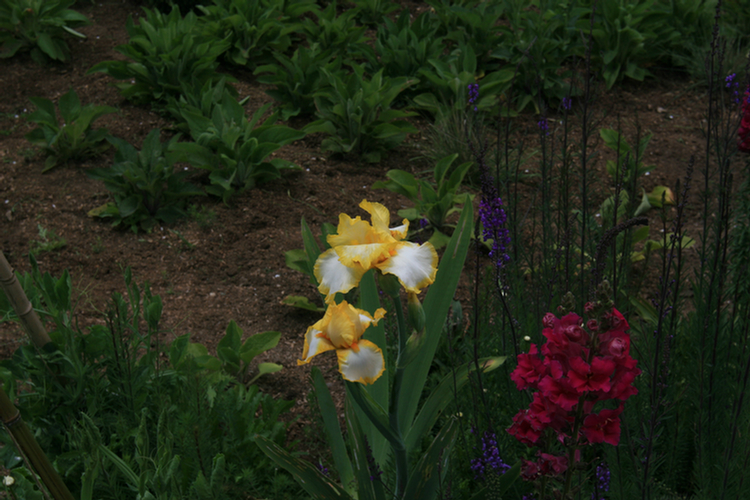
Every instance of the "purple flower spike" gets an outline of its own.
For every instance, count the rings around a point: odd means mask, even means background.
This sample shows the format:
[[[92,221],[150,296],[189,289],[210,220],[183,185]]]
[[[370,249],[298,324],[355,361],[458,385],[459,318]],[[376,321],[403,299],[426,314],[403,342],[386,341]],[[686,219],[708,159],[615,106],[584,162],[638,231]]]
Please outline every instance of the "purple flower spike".
[[[503,462],[498,449],[495,434],[489,431],[484,433],[482,440],[482,456],[471,460],[471,468],[475,473],[475,479],[484,479],[485,472],[493,472],[498,475],[502,475],[510,469],[511,467]]]
[[[474,111],[476,112],[478,109],[475,103],[478,98],[479,92],[479,84],[474,83],[468,85],[469,99],[469,104],[474,104]]]

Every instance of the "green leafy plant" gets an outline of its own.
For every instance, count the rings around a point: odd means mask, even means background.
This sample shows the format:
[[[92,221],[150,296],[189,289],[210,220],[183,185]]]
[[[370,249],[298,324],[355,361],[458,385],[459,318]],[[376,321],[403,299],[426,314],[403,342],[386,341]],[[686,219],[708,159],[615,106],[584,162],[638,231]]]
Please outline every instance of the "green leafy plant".
[[[381,23],[386,15],[398,9],[400,5],[390,0],[353,0],[353,2],[356,6],[356,16],[363,24],[370,25],[377,25]]]
[[[160,129],[154,129],[147,136],[140,151],[122,139],[112,137],[108,139],[117,149],[115,156],[115,162],[111,167],[91,169],[87,173],[91,178],[103,181],[115,200],[89,212],[90,216],[113,219],[113,226],[123,225],[136,232],[140,229],[150,231],[158,222],[169,224],[186,215],[184,208],[187,198],[202,195],[202,191],[185,180],[188,171],[175,171],[173,157],[167,154],[168,148],[177,141],[178,135],[165,144],[160,143]]]
[[[552,0],[544,0],[540,2],[539,9],[527,9],[527,2],[516,0],[510,0],[508,12],[510,30],[503,43],[497,45],[491,53],[491,57],[500,60],[504,66],[515,69],[513,82],[517,100],[516,108],[521,111],[532,105],[540,112],[540,102],[551,103],[560,103],[563,98],[578,94],[576,88],[570,83],[574,76],[572,64],[568,67],[560,61],[569,61],[575,57],[581,57],[586,53],[580,32],[576,25],[579,18],[586,13],[587,9],[575,6],[574,2],[556,2]]]
[[[176,5],[168,15],[144,8],[145,15],[136,26],[130,17],[125,25],[131,40],[128,44],[118,46],[116,50],[131,60],[104,61],[91,68],[87,73],[102,72],[124,82],[116,84],[124,96],[135,101],[165,105],[170,97],[179,99],[185,82],[197,82],[200,88],[207,82],[217,82],[223,78],[232,79],[217,73],[218,57],[231,46],[228,40],[199,34],[199,27],[201,21],[192,11],[183,18]]]
[[[234,195],[254,187],[260,183],[279,178],[282,170],[299,168],[291,162],[280,158],[267,159],[269,155],[283,146],[304,137],[306,133],[284,126],[275,124],[278,115],[273,114],[261,123],[261,119],[272,104],[266,104],[257,111],[248,122],[244,109],[236,100],[225,94],[220,104],[213,107],[210,117],[191,107],[184,108],[182,112],[183,117],[188,124],[195,143],[175,143],[172,148],[179,158],[188,161],[193,165],[210,171],[209,178],[212,185],[205,189],[210,194],[220,197],[226,202]]]
[[[324,68],[321,69],[330,86],[319,91],[315,96],[318,120],[308,125],[304,130],[309,133],[322,132],[332,136],[322,141],[322,149],[340,154],[355,154],[367,162],[376,162],[380,160],[382,153],[397,146],[406,138],[406,134],[416,132],[415,128],[404,119],[415,113],[391,109],[391,104],[402,91],[416,81],[404,77],[392,79],[384,77],[382,69],[369,80],[364,77],[364,67],[355,65],[352,74],[344,75],[331,73]]]
[[[67,245],[67,240],[57,235],[55,231],[44,227],[40,224],[38,224],[38,238],[29,242],[29,253],[36,254],[44,252],[51,252],[63,248]]]
[[[212,38],[228,40],[231,46],[225,57],[234,64],[253,67],[272,61],[274,53],[284,53],[292,44],[295,33],[299,32],[299,25],[295,21],[308,12],[315,10],[315,2],[307,0],[286,1],[282,0],[262,0],[255,2],[248,2],[244,0],[217,0],[211,5],[198,7],[204,13],[206,22],[205,30]]]
[[[29,98],[37,108],[27,119],[39,126],[25,136],[32,144],[42,147],[48,155],[42,172],[46,172],[58,165],[69,161],[97,155],[109,148],[106,138],[109,133],[106,129],[92,129],[91,124],[102,115],[117,112],[116,108],[108,106],[97,106],[90,104],[82,107],[76,92],[72,89],[60,97],[58,105],[63,124],[59,125],[53,102],[47,99],[36,97]]]
[[[601,66],[605,83],[608,89],[625,76],[641,82],[649,73],[646,66],[654,63],[663,52],[659,47],[666,46],[674,43],[682,37],[671,21],[670,12],[665,3],[655,0],[636,2],[618,0],[604,3],[597,9],[593,34],[595,54],[601,54],[601,58],[594,58]],[[579,27],[586,30],[590,24],[590,16],[580,19]]]
[[[489,72],[490,54],[495,48],[504,43],[509,30],[500,22],[505,12],[504,2],[485,2],[481,1],[455,2],[448,0],[434,0],[429,2],[441,27],[439,34],[458,46],[463,45],[470,45],[478,60],[478,69],[480,73]]]
[[[410,221],[411,235],[415,236],[425,230],[433,230],[430,241],[437,249],[443,246],[449,241],[448,229],[454,227],[447,223],[447,218],[453,213],[461,210],[456,206],[467,202],[467,195],[459,196],[457,193],[466,174],[474,162],[466,162],[450,170],[459,154],[455,153],[438,161],[433,170],[433,179],[418,179],[410,173],[402,170],[395,169],[387,172],[388,181],[379,181],[373,184],[372,189],[386,189],[404,196],[414,203],[413,208],[399,210],[398,215]],[[427,220],[427,226],[421,227],[419,220]]]
[[[454,109],[466,109],[468,102],[468,86],[479,82],[479,95],[473,105],[478,110],[485,110],[495,105],[500,94],[509,87],[514,74],[512,69],[502,69],[491,73],[480,79],[477,70],[477,58],[471,46],[465,45],[453,51],[449,57],[429,60],[429,65],[420,70],[420,84],[419,89],[423,92],[413,99],[416,107],[429,113],[438,118],[449,115]]]
[[[242,344],[235,341],[242,331],[230,324],[218,358],[208,356],[204,345],[190,342],[188,334],[176,338],[169,346],[159,342],[163,305],[160,297],[135,283],[129,268],[125,270],[125,292],[113,294],[101,322],[83,331],[73,325],[72,279],[66,270],[59,279],[40,271],[32,256],[32,272],[17,276],[35,309],[54,322],[53,341],[41,352],[26,344],[15,352],[12,359],[0,362],[0,376],[9,395],[16,400],[25,420],[38,436],[42,447],[61,471],[76,499],[120,499],[124,493],[138,492],[143,498],[181,499],[186,498],[209,499],[238,498],[242,496],[272,497],[272,480],[264,471],[271,465],[254,442],[258,434],[282,446],[285,442],[285,425],[278,419],[293,403],[277,400],[260,392],[256,385],[244,385],[243,371],[228,374],[232,362],[221,361],[234,353],[245,359],[272,346],[279,335],[272,332],[251,336]],[[10,442],[4,436],[1,457],[16,478],[24,476]],[[0,294],[0,321],[17,320],[4,295]],[[285,493],[294,498],[300,493],[289,480]]]
[[[429,12],[423,13],[412,21],[408,11],[404,10],[394,22],[386,18],[379,28],[373,49],[366,45],[360,46],[362,55],[366,58],[369,72],[375,73],[382,68],[386,77],[407,77],[416,79],[421,68],[427,66],[429,59],[439,59],[444,51],[443,38],[436,35],[439,25],[433,22]]]
[[[67,61],[71,54],[64,38],[66,34],[81,38],[87,38],[72,28],[89,24],[88,17],[68,8],[75,4],[75,0],[0,0],[0,58],[9,58],[20,52],[29,51],[33,60],[41,64],[48,62],[48,60]]]
[[[315,111],[314,94],[320,90],[322,76],[321,67],[332,73],[339,71],[341,67],[341,58],[333,59],[329,51],[323,52],[318,44],[313,44],[308,48],[300,46],[295,51],[291,58],[281,53],[275,53],[276,63],[264,65],[256,68],[255,73],[260,83],[275,85],[274,89],[265,91],[279,103],[282,119],[287,121],[290,117],[299,115],[306,116],[313,115]]]
[[[189,125],[185,122],[182,114],[185,109],[190,109],[195,110],[207,116],[211,115],[215,107],[221,105],[226,95],[235,100],[238,94],[232,85],[227,82],[226,78],[223,77],[217,81],[211,81],[201,82],[196,79],[183,83],[181,93],[177,96],[168,96],[168,102],[165,107],[166,111],[172,115],[177,122],[176,128],[182,132],[189,133]]]
[[[318,44],[323,51],[329,51],[333,54],[339,54],[345,58],[353,47],[358,47],[365,42],[364,32],[366,27],[356,25],[356,18],[357,11],[351,8],[339,14],[337,8],[337,2],[333,0],[324,10],[316,10],[311,13],[317,18],[307,17],[301,20],[301,29],[309,45]]]

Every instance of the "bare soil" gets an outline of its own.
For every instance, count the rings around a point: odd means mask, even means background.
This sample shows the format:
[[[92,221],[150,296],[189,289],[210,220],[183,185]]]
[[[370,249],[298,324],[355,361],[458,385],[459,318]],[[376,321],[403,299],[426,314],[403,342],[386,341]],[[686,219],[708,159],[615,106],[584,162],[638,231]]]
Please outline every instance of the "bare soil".
[[[79,8],[93,23],[81,29],[87,40],[70,39],[72,58],[69,63],[40,66],[24,56],[0,61],[0,207],[0,248],[17,271],[29,271],[28,252],[40,241],[40,227],[67,241],[62,248],[37,254],[40,269],[57,277],[67,268],[74,282],[78,321],[84,326],[98,321],[112,292],[124,292],[123,269],[129,265],[138,283],[149,282],[153,292],[163,297],[165,341],[190,331],[193,341],[204,343],[212,351],[233,318],[248,335],[271,329],[282,332],[281,344],[260,359],[284,365],[284,371],[260,378],[259,387],[275,397],[296,401],[291,415],[299,417],[290,430],[293,437],[303,436],[302,429],[311,422],[307,403],[309,366],[297,367],[306,329],[320,315],[280,304],[286,295],[302,295],[316,302],[318,294],[306,277],[286,267],[284,252],[301,247],[300,221],[303,216],[316,234],[321,223],[337,223],[338,213],[361,214],[357,206],[363,198],[388,205],[395,219],[397,210],[411,206],[408,201],[387,191],[370,189],[389,169],[398,168],[418,173],[430,165],[419,158],[426,139],[417,133],[378,164],[359,164],[356,159],[332,159],[320,150],[320,135],[309,136],[276,152],[280,156],[297,164],[303,169],[237,197],[229,206],[209,196],[195,201],[216,216],[206,225],[188,218],[171,227],[158,227],[149,234],[113,230],[108,223],[88,217],[86,212],[106,202],[108,195],[103,183],[87,178],[86,170],[111,164],[112,152],[82,163],[61,166],[42,176],[43,158],[23,137],[34,127],[23,119],[32,109],[29,97],[43,97],[55,101],[73,86],[83,103],[116,106],[120,112],[102,118],[94,124],[138,146],[153,127],[168,128],[170,123],[154,112],[123,100],[109,76],[85,72],[100,61],[123,58],[114,48],[129,41],[124,27],[129,14],[138,19],[141,7],[129,0],[102,0]],[[645,83],[627,83],[599,96],[596,113],[606,117],[600,126],[616,128],[618,116],[629,138],[635,136],[635,116],[643,130],[655,133],[645,161],[657,165],[647,181],[647,189],[660,184],[671,186],[684,175],[688,159],[704,150],[700,125],[705,113],[703,92],[691,80],[670,76]],[[271,99],[250,73],[224,69],[236,76],[241,97],[250,96],[247,107],[250,113]],[[17,324],[0,326],[0,355],[8,357],[23,339]],[[321,367],[335,389],[341,393],[333,356],[322,356],[314,363]],[[599,143],[600,154],[592,166],[601,173],[601,190],[607,190],[604,160],[613,156]],[[526,114],[519,121],[533,128],[538,117]],[[416,124],[423,131],[427,123],[417,119]],[[301,128],[305,123],[297,120],[289,125]]]

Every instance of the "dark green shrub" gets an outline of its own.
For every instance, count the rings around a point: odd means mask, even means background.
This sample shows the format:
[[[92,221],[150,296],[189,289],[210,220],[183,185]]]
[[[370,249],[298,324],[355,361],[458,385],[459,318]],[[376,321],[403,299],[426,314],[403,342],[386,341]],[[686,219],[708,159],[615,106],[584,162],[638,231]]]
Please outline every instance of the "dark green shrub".
[[[66,34],[82,38],[87,38],[72,28],[89,24],[89,20],[83,15],[70,9],[76,0],[0,0],[0,58],[9,58],[19,52],[30,51],[32,59],[41,64],[50,60],[67,61],[71,55],[65,38]]]
[[[43,173],[62,163],[72,160],[80,159],[99,154],[109,148],[106,138],[109,133],[106,129],[92,129],[91,124],[102,115],[117,112],[116,108],[108,106],[95,106],[91,104],[82,107],[79,99],[75,91],[72,89],[60,98],[58,105],[63,123],[59,124],[52,101],[42,98],[35,97],[29,98],[38,109],[29,116],[29,120],[39,125],[34,130],[26,134],[26,138],[34,145],[42,147],[47,155]]]
[[[155,128],[144,140],[142,148],[139,152],[126,141],[113,137],[107,138],[117,149],[115,156],[115,162],[111,167],[88,170],[87,174],[93,179],[102,180],[115,200],[91,211],[89,215],[113,219],[113,226],[123,225],[136,232],[140,229],[148,231],[158,223],[170,224],[186,215],[184,208],[188,197],[203,195],[202,191],[185,180],[188,171],[175,171],[173,158],[166,152],[177,139],[177,136],[164,145],[159,140],[160,130]]]

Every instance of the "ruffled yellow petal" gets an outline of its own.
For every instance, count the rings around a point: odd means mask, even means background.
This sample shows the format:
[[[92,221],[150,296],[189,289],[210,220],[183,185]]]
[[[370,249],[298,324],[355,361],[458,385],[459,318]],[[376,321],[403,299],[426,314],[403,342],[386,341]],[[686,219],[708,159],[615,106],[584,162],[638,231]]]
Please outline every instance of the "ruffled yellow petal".
[[[402,225],[395,228],[390,228],[390,213],[386,207],[379,203],[370,202],[363,200],[359,206],[364,210],[370,213],[372,222],[373,229],[380,235],[386,235],[396,240],[400,240],[406,237],[408,230],[408,220],[403,218]]]
[[[337,292],[345,293],[358,285],[362,277],[366,271],[361,265],[357,264],[350,266],[344,265],[340,260],[338,255],[334,249],[329,249],[322,253],[316,261],[314,269],[314,273],[319,283],[319,288],[320,293],[326,295],[326,303],[332,302],[335,295]]]
[[[364,330],[360,324],[358,310],[343,300],[340,304],[328,306],[324,319],[328,323],[323,325],[324,331],[331,342],[337,349],[348,348],[361,337]]]
[[[339,370],[344,378],[352,382],[357,382],[365,384],[372,384],[381,376],[385,369],[384,360],[381,349],[376,345],[368,340],[363,339],[358,342],[354,348],[346,349],[338,349],[337,353],[339,365]]]
[[[430,242],[420,245],[408,242],[401,242],[397,248],[396,253],[387,260],[376,266],[384,273],[394,274],[407,292],[418,293],[423,288],[433,283],[437,272],[438,255]]]
[[[341,213],[339,217],[339,223],[337,229],[337,234],[332,234],[327,236],[327,241],[331,247],[346,245],[355,245],[373,242],[373,229],[370,223],[362,220],[359,216],[353,219],[346,214]]]
[[[364,269],[369,270],[380,262],[389,258],[391,254],[390,249],[397,245],[397,241],[390,243],[380,243],[338,246],[334,248],[342,264],[346,266],[352,266],[359,265]]]
[[[315,356],[321,353],[336,349],[335,347],[319,328],[323,321],[322,319],[307,329],[305,336],[302,359],[297,361],[298,366],[299,365],[307,364]]]

